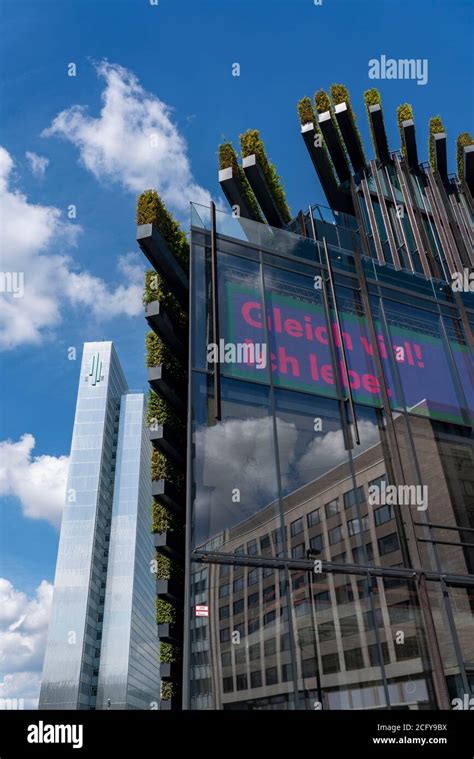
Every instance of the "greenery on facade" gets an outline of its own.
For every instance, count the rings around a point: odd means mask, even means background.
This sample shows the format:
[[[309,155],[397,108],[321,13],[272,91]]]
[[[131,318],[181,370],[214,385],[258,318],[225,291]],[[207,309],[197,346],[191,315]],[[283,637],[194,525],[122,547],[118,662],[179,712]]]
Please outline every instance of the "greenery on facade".
[[[158,580],[182,579],[183,573],[183,568],[179,563],[165,555],[157,551],[156,554],[156,576]]]
[[[436,170],[435,143],[435,134],[445,132],[444,126],[440,116],[435,116],[430,119],[429,124],[429,142],[428,146],[429,158],[430,164],[433,170]]]
[[[456,142],[457,158],[457,171],[458,177],[462,182],[464,179],[464,147],[469,146],[474,144],[474,141],[469,132],[464,132],[459,135]]]
[[[156,621],[158,625],[165,624],[173,625],[176,619],[176,611],[173,605],[169,601],[156,597]]]
[[[258,203],[248,180],[242,168],[238,162],[238,156],[231,143],[227,142],[218,146],[218,151],[219,169],[232,168],[235,176],[240,186],[241,191],[251,211],[254,219],[262,223],[264,222]]]
[[[151,463],[151,475],[153,480],[164,480],[173,483],[179,490],[183,485],[183,475],[175,465],[162,453],[154,449],[152,452]]]
[[[411,105],[407,103],[398,106],[397,111],[397,119],[400,135],[402,156],[405,158],[406,156],[406,149],[404,133],[403,126],[403,122],[409,120],[413,120],[413,111]]]
[[[160,699],[162,701],[166,701],[171,700],[175,692],[174,686],[171,682],[162,680],[161,682]]]
[[[314,102],[318,115],[327,111],[332,111],[331,102],[326,92],[322,88],[315,93],[314,98]]]
[[[255,154],[264,174],[269,190],[272,195],[276,205],[284,222],[287,223],[291,220],[291,213],[287,203],[284,190],[274,165],[268,160],[263,142],[258,131],[259,130],[249,130],[240,136],[241,153],[243,158]]]
[[[309,97],[306,96],[298,101],[297,107],[298,115],[301,125],[303,126],[311,122],[316,130],[318,126],[317,120],[311,101]]]
[[[149,331],[146,336],[146,354],[147,368],[163,365],[169,370],[171,374],[177,378],[183,378],[184,372],[184,368],[174,354],[162,339],[152,331]]]
[[[185,424],[172,409],[168,403],[163,397],[156,394],[153,390],[149,389],[148,393],[147,408],[147,422],[151,429],[158,425],[168,425],[178,436],[182,436],[185,432]]]
[[[375,136],[372,125],[372,121],[370,115],[370,106],[377,105],[381,105],[381,97],[379,92],[376,88],[372,88],[365,91],[364,94],[364,98],[371,136],[374,152],[377,158],[380,159],[378,152]],[[388,144],[387,138],[385,130],[385,126],[383,126],[385,141]]]
[[[333,84],[330,88],[330,93],[334,107],[342,103],[346,103],[347,111],[353,127],[356,137],[364,162],[366,161],[362,140],[357,124],[356,117],[351,104],[349,92],[345,86],[341,84]]]
[[[136,220],[137,225],[150,224],[154,224],[157,228],[169,249],[181,264],[183,268],[187,271],[189,263],[189,244],[185,234],[181,229],[172,215],[166,208],[158,193],[154,189],[150,189],[143,192],[139,197],[137,201]]]
[[[181,307],[176,299],[167,286],[165,281],[161,275],[153,269],[146,270],[144,291],[142,300],[144,305],[157,300],[164,306],[174,323],[178,324],[185,330],[188,324],[188,316],[185,310]]]
[[[178,661],[180,657],[180,652],[177,646],[167,642],[160,642],[159,659],[160,663],[174,663]]]
[[[152,513],[152,532],[158,534],[176,531],[179,527],[176,518],[168,508],[164,504],[157,502],[153,502],[151,507]]]

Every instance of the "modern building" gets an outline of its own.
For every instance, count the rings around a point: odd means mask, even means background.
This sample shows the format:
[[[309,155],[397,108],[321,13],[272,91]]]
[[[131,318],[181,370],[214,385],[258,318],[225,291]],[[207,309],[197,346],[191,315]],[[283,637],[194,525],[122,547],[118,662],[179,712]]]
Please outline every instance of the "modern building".
[[[401,151],[389,151],[378,92],[365,97],[375,157],[366,159],[347,91],[338,85],[327,95],[301,101],[298,108],[303,140],[331,209],[313,205],[293,215],[257,131],[241,137],[241,164],[229,143],[220,148],[219,180],[233,213],[192,204],[189,273],[183,272],[173,240],[160,223],[139,226],[139,242],[148,259],[176,294],[189,287],[189,385],[182,707],[190,709],[450,709],[474,695],[474,349],[473,236],[473,146],[468,134],[458,141],[458,175],[447,175],[446,134],[437,119],[430,122],[430,162],[419,163],[412,109],[399,108]],[[221,346],[221,361],[210,361],[209,345]]]
[[[60,535],[52,608],[39,703],[39,709],[157,709],[160,689],[157,628],[155,618],[155,578],[150,569],[154,556],[153,539],[150,530],[151,479],[150,474],[151,445],[144,419],[144,394],[130,392],[112,342],[89,342],[84,345],[70,458],[68,482]]]

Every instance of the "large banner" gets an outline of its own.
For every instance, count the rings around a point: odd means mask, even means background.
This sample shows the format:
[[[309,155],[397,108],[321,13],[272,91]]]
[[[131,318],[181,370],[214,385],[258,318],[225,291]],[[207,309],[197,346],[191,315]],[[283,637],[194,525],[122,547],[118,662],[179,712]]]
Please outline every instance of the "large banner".
[[[328,332],[322,304],[297,299],[271,290],[267,295],[268,361],[271,365],[274,384],[279,387],[290,388],[332,396],[336,395]],[[394,408],[403,406],[390,365],[390,352],[397,367],[407,409],[416,413],[454,422],[462,422],[461,404],[441,337],[391,324],[391,346],[384,338],[381,329],[377,326],[377,337],[390,398]],[[369,337],[366,319],[342,310],[339,315],[341,326],[340,336],[334,319],[331,326],[337,351],[341,384],[346,385],[347,381],[342,362],[341,341],[344,345],[349,369],[349,378],[354,400],[381,406],[381,391],[375,368],[374,349]],[[235,343],[266,343],[263,309],[259,292],[237,282],[226,282],[226,340]],[[453,360],[464,375],[465,391],[472,407],[473,364],[467,346],[456,343],[451,346]],[[234,364],[226,368],[231,376],[262,381],[266,372],[251,364]]]

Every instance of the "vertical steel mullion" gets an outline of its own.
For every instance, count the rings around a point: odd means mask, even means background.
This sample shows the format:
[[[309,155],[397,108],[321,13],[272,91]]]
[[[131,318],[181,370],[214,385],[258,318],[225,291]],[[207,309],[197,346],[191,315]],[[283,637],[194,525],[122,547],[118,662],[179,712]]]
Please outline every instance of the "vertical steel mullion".
[[[398,268],[400,268],[400,263],[397,249],[389,215],[386,204],[385,196],[383,194],[381,184],[379,179],[375,160],[370,162],[370,164],[375,185],[378,199],[383,219],[385,224],[387,237],[392,255],[394,265]]]
[[[212,325],[213,341],[219,351],[220,345],[218,294],[217,250],[216,213],[216,208],[215,203],[211,200],[210,205],[211,229],[211,287],[212,309]],[[217,360],[214,364],[213,376],[214,394],[214,415],[216,420],[221,420],[221,398],[220,375],[220,364]]]
[[[468,410],[469,408],[462,384],[459,378],[459,374],[453,355],[449,339],[446,330],[442,313],[440,312],[439,314],[441,338],[445,351],[452,375],[453,381],[458,398],[462,402],[461,410],[464,422],[465,422],[466,426],[471,426]]]
[[[376,641],[376,644],[379,656],[380,667],[387,709],[391,710],[392,706],[391,705],[387,678],[383,658],[383,654],[380,636],[378,628],[373,599],[372,581],[377,582],[377,578],[372,576],[368,570],[366,577],[368,601],[374,623],[374,629]]]
[[[328,294],[326,277],[323,277],[323,285],[322,290],[324,311],[327,325],[328,338],[336,390],[345,447],[346,450],[350,450],[353,446],[352,441],[352,436],[349,425],[347,421],[346,406],[345,407],[346,400],[344,396],[340,380],[339,371],[337,361],[337,356],[333,333],[329,299]],[[316,239],[316,233],[313,216],[310,213],[310,219],[313,238],[319,250],[319,244]]]
[[[379,230],[377,224],[374,211],[372,205],[369,188],[368,187],[367,180],[364,176],[361,180],[361,185],[367,212],[372,231],[372,233],[376,249],[378,261],[383,264],[385,262],[382,245],[381,243]]]
[[[457,633],[455,621],[452,610],[448,587],[444,578],[440,577],[440,585],[445,607],[456,656],[457,662],[460,669],[460,673],[465,693],[470,693],[470,688],[465,667],[464,658]]]
[[[332,297],[340,345],[340,349],[343,360],[344,372],[347,385],[347,392],[348,400],[351,411],[352,420],[354,427],[356,444],[360,445],[360,439],[357,420],[350,383],[346,352],[341,328],[335,288],[332,267],[325,237],[323,237],[323,245],[325,253],[328,270],[328,274]]]

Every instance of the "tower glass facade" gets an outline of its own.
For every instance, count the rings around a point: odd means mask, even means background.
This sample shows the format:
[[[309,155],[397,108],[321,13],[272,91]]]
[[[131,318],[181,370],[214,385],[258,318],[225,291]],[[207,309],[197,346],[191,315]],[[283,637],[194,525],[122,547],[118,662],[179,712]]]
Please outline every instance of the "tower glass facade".
[[[154,610],[155,581],[149,567],[155,553],[150,528],[151,485],[149,472],[150,448],[144,423],[144,400],[142,394],[130,394],[112,342],[85,343],[82,360],[65,503],[60,536],[51,615],[40,696],[40,709],[149,708],[158,701],[159,687],[158,644]]]
[[[452,699],[471,693],[474,683],[474,478],[472,325],[474,321],[474,296],[469,293],[455,293],[441,271],[448,258],[439,250],[435,271],[417,271],[415,248],[396,257],[372,256],[369,236],[354,216],[312,207],[299,223],[304,235],[216,212],[214,225],[209,209],[191,205],[191,369],[188,492],[188,578],[186,602],[185,707],[196,709],[451,709]],[[208,364],[207,347],[217,335],[224,345],[266,345],[268,359],[262,368],[254,359]],[[392,219],[401,237],[416,239],[410,212]],[[366,217],[385,221],[372,210],[377,187],[360,188]],[[419,188],[418,224],[428,201]],[[387,181],[377,189],[396,193],[397,183]],[[419,263],[434,260],[425,245]],[[208,606],[208,616],[197,616],[196,606]]]

